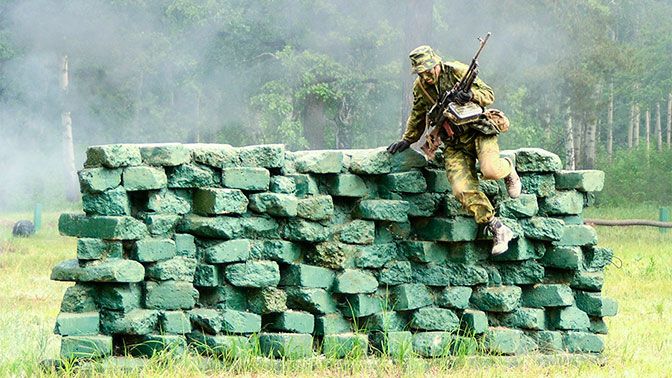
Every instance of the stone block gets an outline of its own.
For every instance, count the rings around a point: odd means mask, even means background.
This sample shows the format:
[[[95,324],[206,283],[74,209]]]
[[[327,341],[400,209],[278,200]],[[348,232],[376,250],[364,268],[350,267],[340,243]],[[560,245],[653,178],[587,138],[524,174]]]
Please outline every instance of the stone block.
[[[219,355],[229,358],[238,358],[248,356],[254,347],[253,343],[248,336],[236,335],[210,335],[196,331],[187,334],[188,342],[201,353]]]
[[[521,288],[517,286],[501,286],[497,287],[479,287],[475,289],[471,297],[471,303],[478,309],[491,312],[510,312],[516,310],[519,306],[520,308],[522,292]]]
[[[571,306],[567,307],[548,309],[548,320],[550,325],[556,329],[565,330],[588,330],[590,326],[590,319],[586,313],[575,306]]]
[[[372,349],[393,357],[403,357],[409,355],[412,350],[412,342],[413,334],[408,331],[392,331],[388,332],[379,332],[370,334],[369,337]]]
[[[97,192],[101,192],[118,187],[121,183],[121,179],[122,169],[92,168],[86,168],[79,171],[78,174],[79,181],[82,192],[87,192],[92,193]]]
[[[411,320],[410,327],[417,329],[433,331],[447,331],[452,332],[459,329],[460,322],[458,317],[452,310],[436,307],[424,307],[414,311]]]
[[[333,313],[331,314],[323,315],[315,317],[315,327],[314,329],[315,335],[319,335],[321,336],[326,335],[346,333],[351,332],[351,325],[344,317],[337,313]]]
[[[376,291],[378,287],[378,282],[373,275],[363,270],[346,269],[335,277],[333,291],[337,293],[349,294],[372,293]]]
[[[525,218],[535,216],[539,210],[539,208],[536,196],[531,194],[522,194],[518,199],[507,199],[498,203],[499,215],[503,217],[514,218]]]
[[[190,309],[194,307],[199,295],[198,291],[193,287],[192,283],[181,281],[167,281],[161,282],[145,281],[145,306],[150,309],[167,310],[173,310]]]
[[[355,219],[343,225],[339,234],[339,240],[344,243],[363,244],[369,244],[374,242],[375,236],[375,223],[371,221]]]
[[[604,283],[604,273],[601,271],[590,272],[581,270],[575,272],[571,279],[570,285],[572,289],[576,289],[588,291],[601,291]]]
[[[331,288],[335,278],[335,273],[331,270],[320,267],[303,264],[296,264],[281,268],[281,277],[279,285],[284,286],[297,286],[311,288],[320,288],[327,289]]]
[[[203,308],[197,308],[189,311],[189,317],[194,329],[213,334],[219,333],[222,329],[223,317],[219,310]]]
[[[584,199],[582,194],[574,190],[570,190],[568,191],[557,191],[552,195],[543,199],[540,205],[540,212],[549,215],[577,215],[583,212]]]
[[[265,191],[269,189],[270,181],[270,173],[266,168],[244,167],[231,167],[222,169],[222,185],[228,188],[252,191]]]
[[[190,319],[183,311],[165,311],[161,313],[159,322],[162,333],[171,334],[179,334],[183,335],[191,332],[192,330]]]
[[[67,288],[62,299],[60,310],[61,312],[76,313],[96,311],[96,304],[95,300],[97,295],[95,287],[90,284],[76,283],[76,284]]]
[[[429,291],[425,285],[419,284],[404,284],[390,288],[391,302],[390,302],[394,309],[402,311],[407,310],[411,310],[427,306],[433,304],[433,299]]]
[[[185,190],[175,190],[161,189],[163,190],[148,192],[147,210],[163,214],[173,214],[182,215],[191,212],[192,206],[191,193]]]
[[[195,259],[181,256],[177,256],[173,258],[146,265],[146,277],[161,281],[170,280],[193,282],[197,263]]]
[[[184,145],[177,143],[161,143],[159,144],[143,144],[139,145],[140,152],[143,162],[148,165],[157,166],[176,166],[191,161],[191,155],[189,150]]]
[[[119,241],[115,241],[91,238],[79,238],[77,241],[77,258],[80,260],[94,260],[110,258],[121,258],[123,253],[123,244]]]
[[[501,283],[505,285],[527,285],[541,283],[543,282],[544,274],[544,268],[534,260],[528,260],[521,262],[505,262],[497,264],[497,268],[498,272],[501,277]]]
[[[353,318],[359,318],[381,312],[383,310],[382,305],[384,300],[376,295],[357,294],[353,295],[347,295],[343,306],[342,312],[345,316]]]
[[[394,243],[385,243],[383,244],[374,244],[362,246],[357,246],[353,247],[354,250],[355,266],[362,268],[380,268],[391,260],[397,257],[397,245]]]
[[[179,256],[192,257],[192,258],[196,257],[196,250],[195,239],[193,235],[189,234],[179,234],[175,233],[173,238],[175,242],[176,248],[176,254]]]
[[[555,185],[555,178],[553,174],[545,174],[529,173],[520,175],[523,193],[535,195],[539,197],[547,197],[552,195],[556,192]]]
[[[463,286],[471,286],[481,284],[488,283],[488,272],[481,266],[470,264],[454,263],[450,263],[446,265],[450,271],[452,285]]]
[[[413,282],[424,284],[430,286],[449,286],[451,279],[451,270],[446,266],[442,264],[412,264],[412,272]]]
[[[202,251],[204,261],[213,264],[219,264],[237,262],[243,262],[249,259],[251,249],[252,241],[247,239],[235,239],[231,240],[225,241],[209,246]]]
[[[249,312],[238,311],[236,310],[226,309],[221,312],[223,321],[223,331],[227,333],[242,334],[258,333],[261,329],[261,324],[262,320],[260,315]]]
[[[453,286],[444,288],[437,297],[436,301],[439,306],[444,307],[456,309],[466,309],[469,305],[470,298],[473,291],[471,287],[463,286]]]
[[[562,170],[562,164],[561,160],[557,155],[539,148],[521,148],[515,151],[516,157],[516,169],[520,172],[556,172]]]
[[[269,287],[256,290],[250,292],[248,298],[248,306],[251,311],[258,314],[266,314],[283,312],[287,310],[287,295],[284,290],[273,287]]]
[[[446,174],[445,170],[431,169],[424,169],[423,172],[427,185],[427,191],[432,192],[443,193],[451,191],[451,186]]]
[[[316,265],[331,269],[337,269],[350,268],[354,267],[354,258],[355,250],[354,246],[346,244],[333,242],[323,242],[315,245],[313,249],[306,255],[308,261]]]
[[[271,176],[269,180],[270,191],[275,193],[296,194],[297,190],[296,182],[291,177],[281,176]]]
[[[463,312],[461,319],[461,326],[467,334],[474,335],[482,334],[487,332],[489,328],[488,318],[485,312],[471,309],[468,309]]]
[[[406,261],[391,261],[386,264],[380,272],[378,279],[379,283],[383,285],[397,285],[411,283],[412,279],[412,267],[410,262]]]
[[[214,288],[200,288],[199,302],[206,307],[215,307],[221,309],[232,309],[242,311],[246,310],[248,307],[247,299],[249,294],[244,290],[238,288],[220,281],[220,285]]]
[[[605,175],[603,171],[595,170],[584,170],[566,171],[562,170],[555,173],[556,187],[558,189],[575,189],[584,192],[594,192],[601,191],[604,185]]]
[[[446,261],[447,257],[447,248],[445,244],[440,244],[435,242],[415,241],[404,241],[399,244],[399,254],[410,260],[423,263],[441,263]]]
[[[408,203],[404,201],[375,199],[377,200],[364,200],[360,201],[353,211],[353,216],[364,219],[375,220],[386,220],[400,222],[404,222],[408,220],[408,211],[409,207]]]
[[[315,320],[311,313],[289,310],[282,313],[269,315],[264,317],[264,323],[269,329],[279,331],[298,333],[312,334],[314,329]]]
[[[497,319],[500,325],[513,328],[520,328],[534,330],[546,330],[546,315],[544,309],[534,308],[528,308],[522,307],[513,312],[507,313],[497,314]]]
[[[271,286],[277,286],[280,279],[279,265],[273,261],[245,261],[247,262],[231,264],[226,267],[226,278],[232,285],[241,287],[260,288]]]
[[[226,144],[195,143],[193,144],[186,144],[184,145],[191,153],[193,160],[198,163],[204,164],[216,168],[221,168],[225,162],[229,162],[236,153],[236,148]]]
[[[131,310],[141,307],[142,294],[140,284],[124,284],[122,285],[101,285],[97,291],[97,302],[100,307],[104,309],[128,312]]]
[[[218,286],[220,282],[219,278],[220,276],[220,272],[218,267],[214,265],[202,264],[197,264],[196,267],[193,279],[194,286],[201,287],[214,287]]]
[[[277,220],[267,215],[255,216],[252,215],[241,218],[240,220],[243,231],[242,236],[253,239],[281,239],[281,223],[285,222],[282,220]]]
[[[196,164],[184,164],[173,167],[166,167],[167,183],[168,188],[178,188],[182,189],[215,187],[220,186],[221,178],[219,172],[207,166]]]
[[[518,330],[500,327],[490,327],[485,337],[484,342],[485,340],[484,346],[490,353],[507,355],[516,354],[521,344],[522,332]]]
[[[137,166],[132,167],[127,167],[123,169],[122,180],[124,188],[128,191],[155,190],[167,187],[167,177],[164,169],[159,167]]]
[[[174,356],[179,356],[184,354],[187,349],[187,341],[185,335],[149,334],[140,338],[136,344],[128,345],[130,354],[139,357],[148,357],[150,358],[156,354],[171,354]]]
[[[330,234],[329,228],[322,225],[322,224],[301,219],[290,219],[285,226],[283,232],[284,238],[294,241],[309,242],[313,243],[318,242],[325,241]]]
[[[238,214],[242,214],[246,212],[249,201],[241,191],[237,189],[200,188],[196,190],[194,197],[194,212],[203,215],[215,215]]]
[[[410,171],[395,173],[391,173],[383,176],[379,182],[380,188],[393,192],[410,193],[424,193],[427,189],[427,184],[423,175],[419,170]]]
[[[600,334],[608,334],[608,328],[606,324],[602,318],[596,317],[590,317],[590,326],[589,331],[593,333]]]
[[[392,155],[388,153],[384,147],[383,148],[360,150],[349,150],[345,152],[349,162],[349,170],[353,173],[357,174],[374,175],[386,174],[391,172]]]
[[[181,216],[177,215],[148,214],[144,216],[144,222],[148,225],[148,230],[152,235],[157,236],[168,236],[173,234],[178,224],[181,220]]]
[[[131,256],[133,259],[142,262],[153,262],[166,259],[169,259],[176,256],[176,249],[175,242],[171,239],[155,239],[142,239],[135,242],[133,248]]]
[[[329,314],[339,312],[336,302],[330,293],[323,289],[313,288],[288,287],[286,290],[288,301],[287,303],[289,308],[303,310],[316,314]]]
[[[545,267],[550,267],[555,268],[579,270],[583,265],[583,253],[580,247],[562,246],[558,246],[547,250],[542,259],[538,262]]]
[[[397,153],[391,156],[390,162],[391,166],[391,172],[402,172],[412,170],[416,168],[422,168],[427,167],[428,163],[424,155],[413,149],[411,148],[399,153]]]
[[[412,348],[415,353],[423,357],[440,357],[447,356],[451,354],[450,350],[451,344],[453,341],[453,336],[448,332],[416,332],[412,338]]]
[[[618,310],[618,304],[614,299],[602,296],[601,293],[586,292],[582,291],[577,291],[575,295],[577,307],[589,315],[598,317],[615,316]]]
[[[113,144],[109,145],[92,146],[87,148],[86,153],[86,160],[84,164],[84,168],[97,167],[102,166],[108,168],[114,168],[138,165],[142,164],[142,160],[138,146],[130,144]]]
[[[593,246],[597,244],[598,240],[596,231],[593,227],[586,225],[564,225],[564,232],[562,236],[558,241],[554,242],[554,245],[567,246]]]
[[[266,259],[289,264],[294,263],[300,260],[302,255],[301,248],[299,245],[292,242],[281,240],[255,240],[252,245],[252,250],[251,255],[256,258]]]
[[[268,144],[264,145],[260,145],[240,147],[235,149],[233,154],[228,155],[231,156],[223,162],[222,167],[241,166],[249,167],[280,168],[283,166],[285,158],[285,146],[282,144]]]
[[[563,221],[558,219],[543,217],[532,217],[532,218],[520,220],[520,224],[526,237],[533,239],[545,241],[557,241],[561,239],[565,231],[565,225]]]
[[[331,196],[327,195],[319,195],[305,198],[298,201],[297,210],[297,215],[300,217],[312,220],[323,220],[331,217],[334,212],[334,204]]]
[[[300,174],[296,173],[294,174],[288,174],[285,176],[294,180],[296,188],[296,195],[301,197],[318,194],[319,191],[317,182],[314,177],[308,174]]]
[[[135,309],[128,312],[106,311],[102,311],[100,324],[102,333],[107,334],[145,335],[156,332],[158,322],[159,312],[154,310],[144,309]]]
[[[492,241],[482,242],[476,242],[458,242],[445,244],[447,252],[447,259],[452,262],[459,263],[473,263],[490,259],[491,255]],[[509,245],[513,247],[513,244]]]
[[[323,336],[322,350],[326,358],[353,358],[366,356],[368,352],[368,338],[366,334],[347,333],[343,334],[332,334]]]
[[[524,237],[520,237],[511,241],[507,252],[503,254],[491,257],[491,261],[518,261],[518,262],[526,260],[538,259],[544,256],[546,249],[544,245],[540,243],[536,243],[531,240]]]
[[[261,333],[259,336],[259,343],[262,355],[271,357],[292,359],[299,358],[305,358],[311,356],[313,352],[312,349],[313,339],[312,335],[308,334],[276,333]]]
[[[571,353],[601,353],[605,348],[605,343],[602,336],[584,332],[574,332],[570,331],[565,333],[563,337],[564,349]]]
[[[537,331],[535,332],[528,332],[527,334],[533,338],[541,352],[556,352],[564,349],[563,346],[563,336],[562,332],[556,331]]]
[[[62,338],[61,343],[60,355],[61,359],[68,360],[74,358],[96,358],[111,355],[112,351],[112,336],[97,335],[95,336],[70,336]]]
[[[58,227],[61,234],[66,236],[107,239],[112,240],[134,240],[142,238],[148,232],[145,224],[129,216],[86,216],[83,214],[71,214],[65,213],[60,215]]]
[[[562,220],[567,225],[579,225],[584,224],[584,219],[583,214],[578,214],[576,215],[561,215],[553,216],[553,218],[556,218]]]
[[[131,212],[129,199],[126,190],[120,186],[115,188],[100,192],[93,193],[85,192],[82,195],[82,206],[84,211],[90,215],[102,215],[117,216],[130,215]]]
[[[198,236],[202,236],[211,238],[228,239],[233,239],[240,236],[244,230],[240,218],[222,216],[220,217],[203,217],[191,214],[184,217],[178,227],[178,232],[190,233]]]
[[[401,196],[401,200],[406,201],[409,205],[408,216],[431,216],[436,213],[441,203],[444,196],[437,193],[420,193],[418,194],[406,194]]]
[[[614,253],[612,249],[593,246],[591,246],[584,249],[584,253],[586,265],[587,268],[591,270],[601,270],[612,262],[613,257]]]
[[[410,322],[407,316],[409,312],[401,312],[386,310],[369,315],[363,324],[365,328],[370,332],[370,335],[376,332],[385,332],[402,331],[407,330]],[[379,300],[381,307],[386,308],[390,307],[390,303],[386,303],[387,298],[383,298],[381,303]]]
[[[412,230],[410,222],[378,221],[380,222],[376,222],[376,230],[375,243],[386,243],[407,240],[411,235]]]
[[[64,261],[56,265],[52,270],[50,279],[58,281],[97,282],[128,283],[139,282],[144,279],[145,271],[144,267],[136,261],[116,259],[97,260],[81,263],[76,259]]]
[[[61,312],[57,317],[54,333],[64,336],[78,336],[97,335],[99,332],[99,312],[67,313]]]
[[[522,300],[523,306],[528,307],[540,308],[543,307],[564,307],[574,304],[574,297],[570,288],[561,284],[538,284],[524,289]]]
[[[295,162],[296,170],[300,173],[314,173],[318,174],[339,173],[343,168],[343,154],[341,151],[327,150],[316,150],[312,151],[303,151],[297,152],[297,157]]]
[[[472,241],[476,239],[478,227],[473,218],[461,217],[453,218],[424,218],[418,219],[412,222],[418,236],[425,240],[454,242],[459,241]]]

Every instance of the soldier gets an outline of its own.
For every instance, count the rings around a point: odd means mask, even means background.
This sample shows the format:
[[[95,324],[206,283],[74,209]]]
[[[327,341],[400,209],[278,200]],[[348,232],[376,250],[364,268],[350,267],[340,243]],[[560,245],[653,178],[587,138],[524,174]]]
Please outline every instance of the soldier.
[[[472,213],[477,223],[485,224],[494,237],[492,255],[498,255],[507,251],[509,242],[513,237],[513,232],[496,217],[494,209],[486,195],[478,189],[479,182],[475,163],[478,158],[483,179],[490,180],[505,179],[507,191],[511,198],[519,198],[521,191],[521,183],[511,159],[500,157],[497,135],[486,135],[473,128],[467,127],[449,138],[445,132],[440,136],[443,141],[446,173],[455,196],[465,209]],[[460,62],[445,63],[429,46],[420,46],[409,53],[413,72],[419,76],[414,83],[413,90],[414,97],[412,111],[407,123],[405,132],[401,140],[390,145],[387,150],[392,154],[406,150],[411,144],[419,140],[425,130],[428,110],[441,94],[452,89],[455,83],[461,80],[468,67]],[[456,101],[462,104],[472,101],[485,108],[494,101],[494,91],[477,77],[469,91],[456,93]]]

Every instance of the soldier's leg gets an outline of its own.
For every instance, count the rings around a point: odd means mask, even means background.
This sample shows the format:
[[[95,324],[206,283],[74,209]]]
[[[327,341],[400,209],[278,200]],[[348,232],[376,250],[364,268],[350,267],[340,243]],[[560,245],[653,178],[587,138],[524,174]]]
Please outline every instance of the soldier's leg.
[[[475,138],[476,153],[480,164],[480,169],[483,175],[483,178],[489,180],[498,180],[506,177],[513,171],[512,162],[508,159],[500,158],[500,151],[496,135],[480,135]]]
[[[475,166],[475,156],[463,149],[446,146],[444,152],[446,172],[456,199],[463,205],[463,207],[472,213],[477,223],[487,223],[494,215],[494,208],[484,193],[478,190],[479,183]]]

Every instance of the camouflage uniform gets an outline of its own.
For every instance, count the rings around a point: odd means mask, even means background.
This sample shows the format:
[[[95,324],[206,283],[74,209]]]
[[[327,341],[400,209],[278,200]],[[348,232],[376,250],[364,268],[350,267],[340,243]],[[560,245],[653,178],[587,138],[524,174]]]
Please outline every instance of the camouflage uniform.
[[[443,136],[446,173],[452,187],[453,193],[465,208],[473,214],[477,223],[486,223],[492,219],[495,214],[493,206],[483,192],[478,190],[479,183],[475,162],[479,160],[482,174],[484,179],[497,180],[504,178],[512,172],[512,167],[508,160],[500,158],[499,149],[496,135],[485,135],[471,128],[467,128],[464,132],[452,138]],[[438,80],[433,84],[421,83],[420,78],[415,81],[413,89],[414,98],[411,114],[407,122],[406,129],[402,139],[411,143],[418,141],[425,131],[426,125],[426,114],[433,104],[422,91],[421,84],[435,102],[439,93],[450,90],[465,74],[468,67],[461,62],[444,63],[439,61],[441,68]],[[483,107],[490,105],[494,100],[494,93],[492,89],[477,77],[472,86],[473,101]]]

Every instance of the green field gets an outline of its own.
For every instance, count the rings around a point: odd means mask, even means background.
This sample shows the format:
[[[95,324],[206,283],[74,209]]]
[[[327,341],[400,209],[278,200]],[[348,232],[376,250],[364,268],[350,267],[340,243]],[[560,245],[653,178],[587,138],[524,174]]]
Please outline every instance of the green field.
[[[57,358],[59,350],[59,337],[52,334],[62,295],[70,283],[49,281],[50,269],[58,262],[75,257],[75,239],[59,236],[56,230],[58,213],[45,213],[42,230],[29,239],[11,238],[11,227],[18,219],[32,219],[32,214],[0,214],[0,376],[128,376],[226,376],[234,373],[244,376],[449,376],[519,377],[523,376],[612,377],[672,376],[672,234],[672,230],[665,233],[653,228],[635,227],[597,227],[600,246],[614,248],[615,264],[606,268],[603,294],[619,301],[619,315],[606,320],[610,330],[606,338],[606,364],[602,366],[588,361],[565,364],[543,364],[534,356],[523,357],[513,366],[495,357],[491,362],[447,359],[430,360],[411,358],[403,361],[381,358],[353,358],[342,360],[314,359],[293,361],[270,361],[252,356],[231,362],[206,360],[192,355],[171,358],[165,355],[154,357],[139,370],[129,371],[101,365],[80,369],[71,366],[58,373],[40,368],[40,360]],[[635,206],[624,208],[588,208],[585,217],[610,219],[641,218],[657,219],[658,209],[652,206]]]

